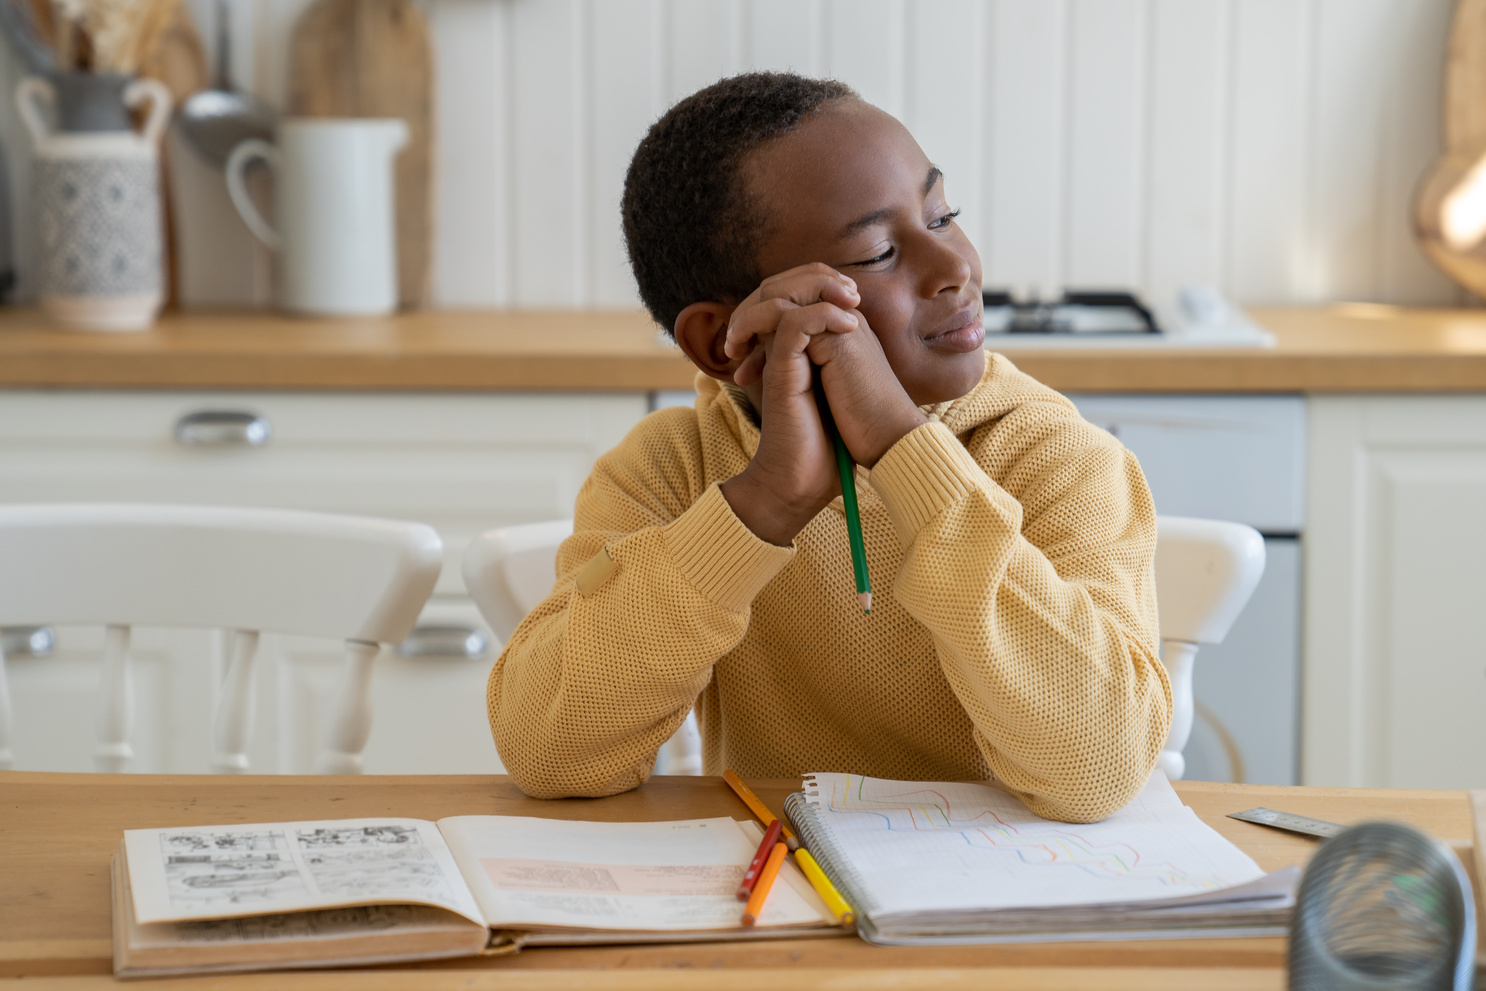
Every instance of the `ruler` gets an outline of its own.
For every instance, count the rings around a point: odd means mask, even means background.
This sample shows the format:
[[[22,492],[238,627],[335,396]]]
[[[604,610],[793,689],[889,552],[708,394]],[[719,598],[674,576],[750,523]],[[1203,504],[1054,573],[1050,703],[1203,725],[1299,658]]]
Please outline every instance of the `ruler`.
[[[1342,825],[1294,814],[1261,807],[1229,814],[1228,817],[1292,832],[1324,838],[1330,838],[1348,827]]]

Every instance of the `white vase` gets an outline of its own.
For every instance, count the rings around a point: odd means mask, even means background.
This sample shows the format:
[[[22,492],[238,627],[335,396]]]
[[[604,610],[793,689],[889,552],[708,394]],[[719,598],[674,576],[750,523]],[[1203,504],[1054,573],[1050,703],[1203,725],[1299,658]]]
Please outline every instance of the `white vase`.
[[[61,326],[85,330],[128,331],[148,329],[164,302],[163,239],[158,148],[171,111],[171,95],[162,83],[143,79],[130,82],[122,91],[123,103],[130,109],[150,105],[143,130],[56,132],[48,126],[42,104],[56,104],[56,88],[46,78],[30,77],[22,81],[16,92],[17,106],[34,143],[33,196],[37,219],[38,302],[45,315]]]

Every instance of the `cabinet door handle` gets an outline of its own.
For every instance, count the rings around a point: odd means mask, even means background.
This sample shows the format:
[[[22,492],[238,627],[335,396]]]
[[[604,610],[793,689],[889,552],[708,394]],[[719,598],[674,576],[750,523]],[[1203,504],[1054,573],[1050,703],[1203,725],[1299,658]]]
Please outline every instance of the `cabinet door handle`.
[[[185,446],[260,446],[268,442],[272,434],[272,426],[266,418],[251,412],[227,410],[203,410],[184,415],[176,423],[174,433],[176,442]]]
[[[396,650],[401,655],[413,658],[465,659],[476,660],[484,657],[489,647],[489,636],[484,630],[472,625],[452,624],[429,624],[415,627],[404,641],[397,645]]]
[[[0,629],[0,648],[3,648],[5,657],[12,660],[20,658],[44,658],[50,656],[56,647],[57,639],[55,629],[49,626],[7,626]]]

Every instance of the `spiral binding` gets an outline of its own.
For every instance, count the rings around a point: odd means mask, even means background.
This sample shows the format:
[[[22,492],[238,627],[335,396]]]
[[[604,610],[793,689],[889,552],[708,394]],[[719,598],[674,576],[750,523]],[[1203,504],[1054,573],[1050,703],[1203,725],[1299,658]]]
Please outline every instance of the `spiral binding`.
[[[784,804],[785,814],[806,848],[820,865],[847,901],[857,912],[859,926],[863,917],[872,911],[875,905],[863,897],[864,886],[859,872],[848,866],[844,858],[840,856],[822,823],[812,800],[819,797],[813,778],[807,777],[804,784],[805,792],[788,795]]]

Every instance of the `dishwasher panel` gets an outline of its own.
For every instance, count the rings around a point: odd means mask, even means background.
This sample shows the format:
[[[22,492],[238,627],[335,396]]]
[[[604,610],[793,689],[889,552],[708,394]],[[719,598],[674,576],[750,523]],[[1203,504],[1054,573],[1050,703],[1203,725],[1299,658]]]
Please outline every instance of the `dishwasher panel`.
[[[1085,418],[1115,435],[1139,460],[1161,514],[1245,522],[1266,534],[1297,534],[1303,530],[1306,426],[1305,401],[1302,396],[1208,396],[1075,394],[1070,396]]]

